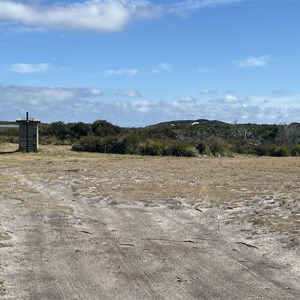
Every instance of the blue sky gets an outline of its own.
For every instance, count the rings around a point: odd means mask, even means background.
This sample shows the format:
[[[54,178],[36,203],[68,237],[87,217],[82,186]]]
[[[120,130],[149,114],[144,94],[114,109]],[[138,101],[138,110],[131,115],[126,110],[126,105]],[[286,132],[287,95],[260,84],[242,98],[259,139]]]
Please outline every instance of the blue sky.
[[[108,0],[0,0],[0,120],[12,120],[24,116],[26,111],[45,122],[61,121],[70,122],[91,122],[101,118],[122,126],[143,126],[163,121],[190,119],[202,119],[219,120],[231,123],[283,123],[300,122],[300,0],[133,0],[112,1]]]

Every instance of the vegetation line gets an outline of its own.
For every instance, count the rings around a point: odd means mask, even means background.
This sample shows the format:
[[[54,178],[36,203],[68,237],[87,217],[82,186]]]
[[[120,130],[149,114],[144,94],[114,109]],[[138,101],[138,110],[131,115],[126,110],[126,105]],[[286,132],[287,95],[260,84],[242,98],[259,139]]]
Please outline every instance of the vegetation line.
[[[123,128],[112,124],[104,120],[98,120],[90,124],[81,122],[73,123],[56,122],[40,125],[40,144],[55,144],[72,145],[73,151],[81,151],[107,153],[150,155],[195,157],[201,155],[232,157],[236,154],[248,154],[262,156],[300,156],[300,123],[283,124],[279,125],[237,124],[230,124],[218,121],[199,120],[193,121],[181,121],[167,122],[141,128]],[[6,128],[0,132],[0,143],[9,142],[18,142],[18,128]]]

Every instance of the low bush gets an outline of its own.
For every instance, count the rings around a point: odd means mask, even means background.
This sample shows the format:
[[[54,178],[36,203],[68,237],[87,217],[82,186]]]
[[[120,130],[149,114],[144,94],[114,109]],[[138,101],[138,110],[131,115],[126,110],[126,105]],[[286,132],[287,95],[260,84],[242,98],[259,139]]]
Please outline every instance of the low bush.
[[[124,154],[125,152],[125,146],[123,141],[119,141],[117,138],[113,137],[106,137],[104,138],[96,136],[84,136],[76,143],[72,146],[72,150],[77,151],[97,152],[102,153],[113,153]]]
[[[259,156],[271,156],[274,151],[274,146],[273,146],[269,144],[261,144],[263,145],[256,146],[254,150],[254,153]]]
[[[77,143],[72,146],[72,150],[77,151],[98,152],[99,152],[99,146],[101,143],[101,139],[100,137],[92,136],[84,136],[86,137],[82,137]]]
[[[125,152],[125,147],[124,140],[120,140],[116,137],[113,137],[110,136],[106,137],[101,140],[101,143],[102,149],[98,152],[107,153],[124,154]]]
[[[139,151],[142,155],[147,155],[158,156],[167,155],[167,148],[162,140],[146,140],[144,143],[140,144]]]
[[[286,146],[281,146],[274,148],[272,152],[271,153],[272,156],[281,157],[282,157],[290,156],[290,149]]]
[[[211,152],[209,147],[206,143],[202,142],[201,142],[197,145],[196,149],[198,150],[199,154],[204,155],[211,155]]]
[[[16,136],[0,136],[0,142],[3,143],[10,143],[15,144],[19,143],[19,138]]]
[[[213,156],[217,156],[218,157],[222,156],[229,157],[233,156],[233,152],[229,144],[222,143],[218,142],[214,142],[216,143],[211,144],[210,148],[210,152],[211,152]]]
[[[19,135],[19,128],[7,128],[3,130],[2,129],[1,135],[9,137],[11,136],[18,137]]]
[[[300,144],[295,145],[292,149],[291,154],[294,156],[300,156]]]
[[[70,145],[72,144],[71,140],[69,143],[67,140],[63,140],[56,138],[58,137],[53,136],[49,135],[51,136],[41,136],[39,139],[39,143],[42,145]]]
[[[123,141],[125,148],[125,153],[128,154],[140,154],[140,148],[141,138],[136,134],[129,134],[131,135],[127,135],[123,140]]]
[[[176,142],[172,145],[170,147],[170,151],[171,155],[175,156],[194,157],[195,157],[199,155],[199,153],[195,147],[190,144],[183,142],[179,141],[181,142]]]
[[[255,154],[255,149],[254,151],[255,145],[252,143],[246,140],[242,140],[240,141],[234,142],[234,148],[233,152],[241,154]]]

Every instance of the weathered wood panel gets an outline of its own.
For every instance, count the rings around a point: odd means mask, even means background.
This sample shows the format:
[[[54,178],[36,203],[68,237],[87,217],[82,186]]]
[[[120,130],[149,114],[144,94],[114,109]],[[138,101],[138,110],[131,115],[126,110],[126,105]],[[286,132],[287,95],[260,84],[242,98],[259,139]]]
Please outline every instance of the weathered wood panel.
[[[19,150],[23,152],[37,152],[38,150],[39,141],[38,126],[40,122],[41,121],[33,121],[31,120],[27,121],[21,120],[17,120],[17,123],[19,123]],[[28,132],[28,138],[27,135],[27,130]]]

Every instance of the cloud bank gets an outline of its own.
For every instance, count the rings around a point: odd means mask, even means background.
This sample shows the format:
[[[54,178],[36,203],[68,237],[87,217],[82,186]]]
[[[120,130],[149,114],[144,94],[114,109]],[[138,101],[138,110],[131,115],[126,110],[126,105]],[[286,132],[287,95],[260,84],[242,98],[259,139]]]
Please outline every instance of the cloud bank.
[[[232,123],[236,120],[240,123],[290,123],[300,120],[300,95],[274,96],[268,97],[260,96],[252,97],[238,96],[234,94],[226,94],[221,97],[214,97],[204,100],[201,95],[199,99],[188,96],[170,101],[152,101],[141,96],[137,90],[127,89],[117,91],[114,95],[105,95],[101,89],[97,88],[57,88],[35,87],[5,86],[0,86],[0,111],[2,119],[11,120],[22,117],[27,110],[33,117],[40,118],[44,122],[51,122],[59,120],[67,122],[74,122],[78,121],[91,122],[98,119],[105,119],[113,123],[123,126],[144,126],[164,121],[188,119],[213,119]]]

